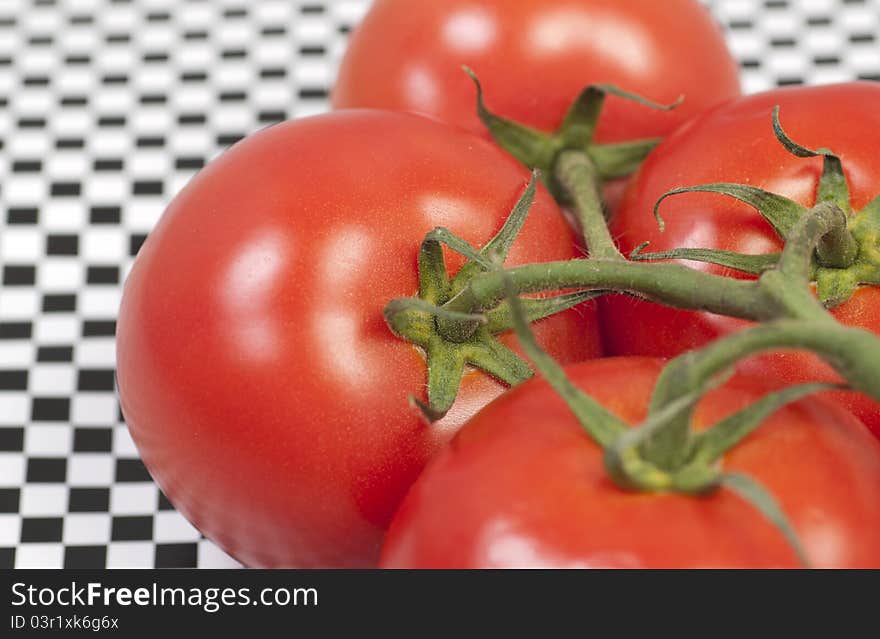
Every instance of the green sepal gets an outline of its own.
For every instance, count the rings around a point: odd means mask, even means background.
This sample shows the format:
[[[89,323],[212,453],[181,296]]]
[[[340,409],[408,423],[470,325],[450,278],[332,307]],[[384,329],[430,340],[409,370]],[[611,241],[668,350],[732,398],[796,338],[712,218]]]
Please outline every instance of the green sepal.
[[[651,151],[661,142],[661,138],[652,138],[619,143],[599,144],[593,144],[587,150],[588,155],[595,165],[599,176],[603,180],[612,180],[628,176],[636,170]]]
[[[463,69],[474,82],[477,93],[477,111],[478,115],[498,144],[521,163],[530,168],[538,168],[545,171],[552,168],[553,159],[557,152],[552,137],[543,132],[496,115],[485,106],[483,89],[480,80],[474,71],[464,65]]]
[[[443,418],[449,410],[438,410],[431,407],[430,403],[426,403],[424,402],[414,395],[409,395],[408,400],[409,404],[420,413],[425,420],[429,423],[433,423]]]
[[[505,277],[505,288],[515,332],[521,346],[537,371],[564,400],[588,435],[602,448],[606,448],[619,438],[628,428],[625,423],[587,394],[575,386],[568,377],[561,366],[538,345],[530,328],[521,302],[509,278]]]
[[[592,145],[600,117],[603,110],[606,97],[612,95],[641,105],[655,110],[670,111],[680,105],[684,98],[680,96],[672,105],[666,105],[655,102],[633,93],[622,90],[612,84],[598,84],[589,86],[582,91],[571,105],[555,137],[562,140],[566,149],[582,150]]]
[[[534,373],[528,364],[513,351],[501,342],[495,339],[481,339],[473,342],[466,351],[467,362],[509,385],[513,386],[531,378]]]
[[[494,334],[505,330],[510,310],[503,304],[484,313],[477,309],[467,312],[453,310],[444,306],[474,275],[501,267],[524,223],[536,193],[538,175],[534,172],[528,185],[498,233],[480,251],[447,229],[438,227],[425,236],[419,251],[419,297],[396,299],[388,303],[383,311],[386,321],[394,333],[419,347],[425,356],[428,372],[427,403],[413,396],[409,400],[429,422],[443,417],[453,405],[466,366],[473,366],[509,385],[518,384],[533,375],[530,366],[513,351],[497,339]],[[531,322],[564,311],[598,294],[592,292],[580,292],[551,298],[531,299],[525,302]],[[465,257],[467,261],[450,282],[447,272],[443,250],[443,245]]]
[[[687,464],[708,465],[713,464],[760,426],[765,419],[784,406],[818,392],[843,388],[839,385],[819,383],[812,383],[793,386],[768,394],[757,402],[715,424],[707,430],[701,432],[696,435],[692,449],[692,456]]]
[[[601,86],[587,86],[576,98],[569,108],[555,136],[558,140],[564,141],[565,148],[585,149],[592,144],[597,126],[605,102],[606,92]]]
[[[716,465],[694,464],[688,464],[675,471],[672,475],[672,491],[697,497],[708,495],[717,490],[722,470]]]
[[[526,189],[513,208],[502,227],[479,252],[470,244],[447,229],[439,227],[427,234],[423,244],[432,243],[443,244],[468,260],[462,267],[446,288],[447,292],[444,303],[462,291],[474,276],[480,273],[501,268],[515,240],[523,226],[535,197],[539,172],[533,171]],[[439,332],[453,342],[464,342],[476,329],[476,324],[440,316],[437,325]]]
[[[448,275],[441,245],[434,241],[423,241],[420,246],[418,259],[419,277],[419,298],[427,302],[437,305],[443,304],[447,301],[449,293],[448,288]],[[386,320],[388,319],[386,311]]]
[[[435,421],[443,417],[452,407],[456,398],[465,368],[469,365],[480,369],[504,383],[512,386],[532,377],[533,373],[528,364],[506,346],[483,330],[477,333],[467,342],[463,344],[449,343],[434,334],[425,348],[428,373],[427,378],[428,404],[412,396],[411,402],[422,410],[425,417],[430,421]]]
[[[805,213],[807,209],[799,204],[783,196],[751,186],[733,183],[715,183],[675,189],[662,195],[655,204],[654,213],[661,230],[665,230],[665,223],[659,213],[660,206],[667,198],[684,193],[716,193],[728,196],[752,206],[769,222],[779,236],[785,240],[795,224]]]
[[[661,467],[669,469],[680,468],[690,456],[693,438],[692,419],[697,403],[702,397],[727,381],[734,374],[731,366],[712,375],[702,375],[698,365],[699,351],[691,351],[671,361],[664,367],[655,385],[649,405],[648,413],[649,419],[657,415],[665,415],[662,427],[656,428],[642,439],[641,452],[644,457]],[[672,406],[679,406],[676,412],[669,412]],[[682,403],[682,398],[690,398]]]
[[[660,142],[660,138],[641,139],[614,143],[599,144],[593,140],[607,95],[612,95],[641,105],[654,110],[670,111],[676,108],[682,103],[684,96],[680,96],[673,104],[663,104],[655,102],[633,93],[622,90],[610,84],[588,86],[574,102],[555,137],[560,148],[556,157],[563,151],[568,150],[585,151],[595,165],[600,179],[609,180],[625,177],[635,171],[646,157]]]
[[[527,363],[490,333],[485,326],[487,319],[485,315],[467,314],[450,311],[417,298],[405,298],[391,301],[385,308],[386,321],[394,333],[420,347],[425,356],[427,368],[427,404],[414,397],[410,398],[411,404],[419,408],[427,420],[432,422],[442,418],[453,405],[460,386],[465,366],[469,365],[479,369],[508,385],[515,385],[532,376],[532,372]],[[450,321],[471,322],[478,328],[466,339],[459,343],[450,341],[441,336],[436,323],[442,318]]]
[[[860,217],[864,218],[866,221],[870,220],[874,227],[880,230],[880,195],[878,195],[864,207],[860,213]]]
[[[780,254],[768,254],[752,255],[713,249],[684,248],[667,251],[646,253],[642,252],[649,244],[645,243],[638,247],[630,254],[629,259],[635,261],[650,261],[680,259],[713,264],[738,271],[751,274],[758,275],[775,266],[778,262]]]
[[[860,284],[857,272],[849,269],[818,268],[815,275],[817,296],[822,304],[826,309],[833,309],[850,299]]]
[[[539,171],[533,170],[529,183],[525,191],[515,205],[501,229],[483,248],[480,253],[490,264],[499,267],[503,265],[513,245],[525,222],[535,198],[538,180],[540,176]]]
[[[446,229],[435,229],[435,232],[440,232],[444,238],[452,242],[446,242],[448,247],[469,260],[459,271],[451,281],[449,290],[450,298],[459,293],[476,274],[502,267],[525,222],[535,198],[540,172],[534,169],[526,189],[515,205],[502,227],[479,252],[469,244]]]
[[[445,415],[452,406],[457,395],[466,362],[463,349],[448,345],[438,339],[433,339],[428,347],[426,360],[428,373],[427,378],[428,407],[431,411],[424,414],[431,421],[435,421]]]
[[[756,509],[779,530],[793,550],[802,566],[807,568],[811,565],[797,532],[776,500],[762,485],[752,478],[746,475],[737,473],[725,473],[720,476],[719,483],[733,492]]]
[[[467,242],[449,230],[443,227],[437,227],[426,235],[423,243],[434,243],[444,245],[473,262],[480,266],[485,270],[490,270],[494,268],[493,264],[472,246]]]
[[[407,340],[425,348],[435,328],[432,314],[425,312],[421,305],[434,308],[439,308],[429,302],[418,298],[401,298],[390,301],[383,310],[383,315],[388,326],[395,335],[406,336]]]
[[[685,95],[680,95],[673,103],[665,104],[650,100],[638,94],[623,90],[612,84],[605,83],[590,86],[586,91],[592,91],[597,94],[601,94],[603,101],[605,96],[609,95],[613,95],[629,101],[635,102],[641,105],[655,110],[666,111],[671,111],[675,109],[683,103],[685,99]]]
[[[582,291],[541,298],[519,298],[527,320],[530,323],[549,317],[574,307],[582,303],[603,295],[604,291]],[[487,327],[490,333],[496,334],[513,329],[514,325],[509,302],[505,300],[495,308],[485,312],[485,316],[488,320]]]
[[[855,267],[858,272],[858,280],[860,284],[866,284],[880,286],[880,195],[862,209],[858,216],[851,220],[849,226],[850,230],[860,246],[860,250]]]
[[[494,114],[485,104],[483,87],[475,72],[465,65],[464,70],[475,84],[477,95],[477,113],[496,142],[507,152],[527,167],[540,170],[548,187],[557,199],[562,198],[563,192],[553,180],[555,166],[560,153],[570,150],[586,152],[595,164],[600,178],[608,180],[629,175],[658,143],[658,139],[637,140],[610,144],[598,144],[593,141],[606,96],[612,95],[640,104],[649,108],[668,111],[677,107],[684,97],[669,105],[659,104],[635,94],[624,91],[612,85],[591,85],[584,89],[572,103],[559,129],[551,134],[519,123]]]
[[[605,448],[604,461],[605,468],[618,486],[627,490],[639,490],[660,491],[673,489],[673,477],[672,468],[647,457],[644,453],[654,439],[668,429],[670,424],[679,422],[683,416],[687,419],[704,394],[704,388],[699,388],[674,399],[661,408],[649,414],[645,421],[636,428],[623,432]],[[688,449],[684,447],[681,452],[682,457],[686,456]]]
[[[415,337],[410,332],[417,327],[420,331],[425,330],[426,337],[430,334],[428,330],[432,323],[430,318],[441,318],[452,321],[476,322],[482,324],[488,323],[487,315],[462,313],[446,309],[419,298],[399,298],[389,302],[383,310],[383,314],[388,324],[397,335],[405,335],[409,338]]]
[[[774,134],[779,142],[793,155],[800,158],[806,158],[823,157],[823,172],[818,185],[816,203],[828,202],[836,205],[849,216],[852,211],[850,201],[850,192],[840,158],[829,149],[824,149],[813,150],[803,146],[792,140],[784,130],[779,119],[780,108],[777,104],[773,109],[772,120]]]

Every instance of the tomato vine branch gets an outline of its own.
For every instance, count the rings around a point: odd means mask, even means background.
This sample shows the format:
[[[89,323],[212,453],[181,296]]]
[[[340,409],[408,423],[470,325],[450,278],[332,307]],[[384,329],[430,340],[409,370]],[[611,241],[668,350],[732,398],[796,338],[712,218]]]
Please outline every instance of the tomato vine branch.
[[[555,165],[555,179],[571,201],[586,245],[591,257],[599,259],[624,260],[611,235],[603,211],[603,202],[600,188],[601,180],[595,164],[585,152],[570,150],[560,154]]]

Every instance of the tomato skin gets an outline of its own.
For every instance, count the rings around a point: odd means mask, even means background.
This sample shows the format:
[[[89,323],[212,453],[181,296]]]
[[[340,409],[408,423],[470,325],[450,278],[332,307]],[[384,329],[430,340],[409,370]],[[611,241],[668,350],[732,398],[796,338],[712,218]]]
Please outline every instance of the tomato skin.
[[[555,130],[576,96],[590,83],[610,83],[660,102],[671,103],[684,93],[686,101],[672,113],[659,112],[610,96],[596,135],[601,143],[664,135],[693,115],[740,93],[738,66],[725,46],[723,35],[706,9],[694,0],[541,0],[486,0],[476,3],[471,0],[377,0],[350,41],[332,98],[335,108],[366,107],[419,112],[488,136],[476,113],[474,86],[461,70],[463,63],[476,70],[486,89],[488,107],[498,114],[543,130]]]
[[[813,206],[822,163],[819,159],[798,159],[787,153],[771,132],[771,111],[776,104],[781,106],[780,118],[790,137],[811,148],[828,147],[840,155],[849,181],[854,209],[858,211],[880,193],[880,167],[875,152],[880,142],[880,84],[863,82],[821,87],[802,87],[781,89],[732,101],[695,119],[667,138],[648,158],[631,183],[615,215],[611,228],[625,254],[647,240],[650,252],[682,247],[714,248],[749,253],[766,253],[780,251],[782,244],[768,223],[750,207],[718,194],[683,194],[666,200],[659,209],[667,228],[661,233],[652,214],[654,204],[663,193],[674,188],[717,182],[745,183],[784,195],[806,206]],[[601,309],[605,344],[609,354],[669,357],[703,345],[716,338],[748,326],[748,322],[708,314],[669,309],[654,304],[615,296],[602,299]],[[780,385],[810,381],[840,381],[834,371],[817,357],[806,353],[775,353],[748,360],[740,369],[777,380]],[[832,311],[841,322],[880,334],[880,288],[863,286],[852,298]],[[880,437],[880,403],[857,393],[831,393],[835,399],[850,409]],[[726,272],[718,267],[690,262],[695,268],[718,273]]]
[[[437,424],[428,427],[408,404],[408,394],[424,395],[426,364],[415,348],[390,333],[381,312],[388,300],[417,293],[417,251],[423,235],[438,225],[445,225],[479,246],[500,228],[529,179],[526,171],[488,141],[414,115],[352,110],[278,125],[243,140],[196,176],[173,202],[145,244],[127,281],[118,324],[118,385],[126,422],[147,466],[174,505],[206,535],[242,562],[250,566],[355,567],[375,565],[382,535],[400,499],[426,462],[466,418],[504,389],[501,384],[480,373],[466,376],[457,408]],[[542,188],[509,259],[511,264],[573,257],[579,252],[552,197]],[[584,305],[536,325],[548,349],[569,361],[599,354],[595,308]],[[449,256],[451,274],[462,262]]]
[[[477,414],[417,480],[394,519],[383,547],[381,566],[390,568],[618,568],[797,567],[797,559],[782,535],[759,512],[725,488],[702,498],[673,494],[631,493],[617,488],[604,470],[602,452],[585,433],[568,408],[543,380],[532,380],[506,393]],[[793,524],[815,567],[880,567],[880,444],[847,412],[831,403],[808,399],[780,410],[724,458],[724,470],[750,474],[775,496]],[[664,362],[645,358],[609,358],[573,365],[566,369],[576,384],[625,421],[634,424],[645,417],[650,392]],[[752,402],[763,393],[758,381],[740,378],[704,398],[697,410],[696,425],[702,429]]]

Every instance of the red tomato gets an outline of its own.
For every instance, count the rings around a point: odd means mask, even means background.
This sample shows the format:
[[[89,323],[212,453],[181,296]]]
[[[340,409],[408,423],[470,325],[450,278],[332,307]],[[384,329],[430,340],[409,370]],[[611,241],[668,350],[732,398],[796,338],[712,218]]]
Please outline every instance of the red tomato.
[[[697,0],[492,0],[377,0],[351,39],[332,98],[335,108],[371,107],[424,113],[488,136],[484,126],[477,117],[474,86],[461,70],[463,63],[475,69],[487,91],[487,105],[498,114],[544,130],[556,129],[576,96],[590,83],[610,83],[661,102],[672,102],[684,93],[686,102],[672,113],[654,111],[610,96],[597,133],[598,142],[611,142],[664,135],[693,114],[739,94],[738,67],[726,48],[722,32]]]
[[[602,450],[588,437],[565,404],[543,380],[532,380],[505,394],[477,414],[417,480],[392,522],[383,550],[381,565],[390,568],[437,568],[582,567],[611,568],[796,567],[797,558],[781,533],[750,505],[725,488],[701,498],[668,493],[636,493],[620,490],[604,471]],[[723,459],[724,470],[749,474],[774,495],[796,531],[814,566],[879,567],[880,559],[880,444],[846,411],[831,403],[808,399],[778,411]],[[644,418],[651,391],[663,361],[640,358],[608,358],[570,366],[567,371],[575,383],[624,420],[633,424]],[[758,382],[740,379],[708,395],[697,408],[696,427],[703,428],[755,401],[762,393]]]
[[[866,82],[833,86],[788,88],[747,97],[724,105],[692,121],[670,136],[649,156],[629,188],[613,221],[613,230],[625,254],[646,240],[651,242],[648,251],[661,251],[679,247],[714,248],[749,253],[767,253],[781,250],[782,243],[768,224],[753,208],[717,194],[684,194],[665,200],[660,211],[666,223],[665,233],[660,231],[652,214],[654,203],[665,192],[674,188],[714,182],[745,183],[787,196],[805,206],[813,206],[822,164],[821,159],[799,159],[789,154],[773,136],[770,122],[773,105],[781,105],[780,121],[794,140],[811,148],[828,147],[841,156],[851,190],[853,208],[858,211],[880,193],[880,166],[876,151],[880,142],[880,85]],[[702,313],[680,311],[620,297],[602,299],[603,327],[608,350],[615,355],[673,356],[748,325],[743,321]],[[831,369],[815,356],[801,353],[777,353],[750,359],[741,369],[776,379],[780,385],[813,380],[834,381],[839,379]],[[849,301],[833,310],[839,321],[880,334],[880,288],[863,286]],[[880,404],[863,395],[852,393],[833,394],[880,436]],[[690,263],[696,268],[724,273],[719,267]]]
[[[200,173],[173,202],[144,246],[127,282],[118,325],[118,382],[123,411],[146,465],[175,506],[205,534],[242,562],[251,566],[354,567],[375,565],[382,535],[402,496],[428,460],[469,415],[504,390],[501,384],[480,373],[467,374],[454,412],[429,427],[408,404],[408,393],[423,394],[427,377],[424,359],[414,347],[391,334],[381,312],[388,300],[417,293],[417,252],[424,234],[443,224],[474,244],[485,243],[501,226],[529,180],[527,172],[495,146],[475,136],[417,116],[369,111],[351,111],[276,125],[241,142]],[[549,193],[542,189],[509,259],[511,264],[574,257],[579,251]],[[566,361],[595,356],[599,350],[594,308],[583,306],[536,325],[545,346]],[[450,273],[458,269],[462,260],[449,257]]]

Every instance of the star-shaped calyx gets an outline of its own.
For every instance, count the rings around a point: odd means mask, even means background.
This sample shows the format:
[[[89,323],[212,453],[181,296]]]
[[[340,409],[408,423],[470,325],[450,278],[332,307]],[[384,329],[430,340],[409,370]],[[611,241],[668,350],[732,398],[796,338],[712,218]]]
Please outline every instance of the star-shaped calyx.
[[[537,173],[533,173],[529,185],[499,232],[479,251],[447,229],[437,228],[427,234],[420,247],[418,262],[419,272],[419,291],[417,297],[403,298],[391,301],[384,310],[385,319],[394,333],[419,347],[426,359],[428,403],[411,396],[412,403],[419,408],[429,421],[436,421],[446,414],[454,402],[466,367],[470,366],[481,370],[509,385],[515,385],[531,377],[533,373],[528,364],[498,339],[498,335],[513,328],[509,303],[505,301],[491,309],[474,309],[469,313],[453,311],[443,307],[461,291],[474,276],[501,267],[525,221],[536,192]],[[522,303],[529,321],[536,321],[566,310],[598,295],[589,291],[565,294],[546,298],[523,298]],[[467,261],[453,277],[448,275],[442,245],[466,257]]]
[[[812,278],[815,282],[819,299],[826,308],[832,308],[848,300],[860,285],[880,285],[880,194],[859,212],[852,207],[848,182],[840,158],[829,149],[812,150],[793,141],[781,127],[778,105],[773,111],[772,120],[774,134],[787,151],[799,158],[823,157],[823,168],[816,194],[816,205],[826,203],[838,208],[846,220],[846,228],[824,237],[813,257]],[[663,222],[658,210],[666,198],[687,192],[706,192],[723,194],[752,206],[768,221],[781,239],[787,241],[795,225],[809,209],[784,196],[747,185],[731,183],[714,183],[676,189],[664,194],[655,206],[655,213],[662,230]],[[713,249],[685,248],[662,252],[644,253],[645,245],[641,245],[629,257],[636,260],[684,259],[712,263],[748,273],[759,275],[777,264],[781,254],[750,255]]]
[[[559,202],[566,203],[565,190],[556,181],[556,165],[561,154],[566,151],[577,151],[585,153],[595,167],[599,180],[604,181],[625,177],[634,171],[651,150],[660,142],[661,138],[648,138],[617,143],[601,144],[595,141],[596,128],[607,96],[612,95],[641,104],[650,108],[669,111],[679,105],[683,98],[670,105],[663,105],[607,84],[591,85],[584,89],[574,101],[557,131],[549,133],[506,119],[490,111],[485,104],[482,86],[476,74],[467,67],[463,70],[471,77],[477,87],[477,110],[479,116],[497,143],[528,168],[540,170],[550,191]]]

